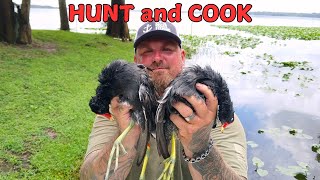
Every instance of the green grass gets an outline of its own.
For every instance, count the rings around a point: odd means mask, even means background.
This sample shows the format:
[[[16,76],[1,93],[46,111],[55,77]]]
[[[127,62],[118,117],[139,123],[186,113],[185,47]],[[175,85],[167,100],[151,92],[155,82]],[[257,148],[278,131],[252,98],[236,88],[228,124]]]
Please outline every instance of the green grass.
[[[215,24],[216,27],[228,29],[232,30],[236,30],[248,32],[253,34],[258,35],[266,36],[278,39],[292,39],[311,40],[320,40],[320,28],[318,27],[297,27],[277,26],[234,26],[222,25],[216,26]]]
[[[88,136],[90,132],[94,117],[88,105],[88,101],[94,94],[97,83],[97,77],[103,67],[114,59],[122,59],[133,60],[133,46],[131,42],[126,43],[115,40],[104,35],[92,35],[58,31],[33,31],[33,45],[27,46],[14,46],[0,43],[0,125],[0,179],[79,179],[78,173],[86,150]]]

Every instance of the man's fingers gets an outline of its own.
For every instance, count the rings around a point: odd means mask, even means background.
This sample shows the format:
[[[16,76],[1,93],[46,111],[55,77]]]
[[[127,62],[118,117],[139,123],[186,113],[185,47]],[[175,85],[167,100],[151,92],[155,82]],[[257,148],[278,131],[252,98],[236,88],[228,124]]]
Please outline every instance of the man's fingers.
[[[181,102],[176,102],[178,103],[173,104],[173,106],[179,113],[183,118],[184,116],[184,118],[189,116],[193,114],[191,113],[194,113],[192,109],[185,104]]]
[[[179,130],[179,131],[186,128],[186,127],[190,125],[190,124],[187,123],[180,115],[176,114],[171,114],[170,116],[170,120],[176,125]]]
[[[117,96],[113,98],[112,99],[110,103],[112,107],[115,107],[119,105],[119,97]]]
[[[205,115],[203,116],[207,115],[208,111],[205,103],[203,100],[203,99],[196,98],[195,96],[185,96],[184,98],[190,103],[196,112],[194,112],[200,116]],[[191,114],[192,113],[188,114],[191,115]]]
[[[218,101],[216,95],[215,97],[211,89],[207,86],[203,84],[199,83],[197,83],[196,86],[197,90],[198,90],[202,93],[203,93],[206,98],[206,103],[207,107],[210,111],[215,112],[217,111]]]
[[[111,110],[112,114],[125,114],[129,113],[129,112],[132,108],[133,107],[129,104],[125,102],[120,102],[120,100],[118,96],[112,99],[110,103],[109,110],[109,112],[111,107]]]

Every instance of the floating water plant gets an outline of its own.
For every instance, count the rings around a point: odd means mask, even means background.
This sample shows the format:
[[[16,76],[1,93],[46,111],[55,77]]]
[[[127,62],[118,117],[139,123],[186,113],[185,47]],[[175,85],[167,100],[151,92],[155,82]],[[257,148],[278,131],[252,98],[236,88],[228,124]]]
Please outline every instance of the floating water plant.
[[[320,144],[313,144],[311,148],[313,152],[315,152],[319,154],[320,156]]]
[[[258,175],[262,177],[268,175],[268,171],[267,170],[263,170],[262,167],[264,166],[264,162],[260,159],[256,157],[253,157],[252,160],[254,166],[256,166],[256,170],[255,170],[258,174]]]
[[[233,57],[238,54],[240,54],[240,52],[238,51],[233,52],[229,51],[226,51],[221,54],[227,55],[231,57]]]
[[[260,134],[264,133],[264,130],[258,130],[259,135]]]
[[[248,144],[251,148],[255,148],[258,147],[258,143],[257,145],[254,141],[247,141],[247,146]]]
[[[305,174],[307,177],[307,174],[309,170],[308,164],[303,162],[297,162],[298,166],[292,166],[284,167],[277,165],[276,167],[276,171],[280,172],[280,173],[285,175],[294,177],[298,175],[299,174]]]
[[[309,139],[309,140],[313,139],[313,137],[307,134],[303,133],[303,130],[301,129],[292,128],[287,126],[282,126],[281,128],[277,128],[263,129],[259,129],[262,131],[265,133],[266,133],[277,136],[288,137],[292,137],[300,139]],[[290,131],[294,132],[294,135],[290,133]]]
[[[288,72],[290,73],[287,73],[283,74],[282,79],[282,81],[287,81],[291,78],[289,77],[292,76],[292,73]]]
[[[197,51],[199,47],[204,45],[207,42],[213,42],[217,44],[218,45],[224,45],[236,48],[244,49],[247,48],[251,48],[253,49],[259,44],[263,42],[258,38],[252,37],[242,37],[242,36],[238,34],[235,35],[229,34],[225,35],[210,35],[202,37],[193,35],[180,35],[183,41],[183,48],[186,50],[187,54],[187,58],[191,58]],[[237,52],[225,52],[227,56],[228,55],[233,56],[240,53],[241,52],[235,51]]]
[[[248,32],[253,34],[258,35],[266,36],[278,39],[291,39],[312,40],[320,40],[320,28],[318,27],[297,27],[277,26],[235,26],[221,25],[215,27],[233,30],[236,30]]]

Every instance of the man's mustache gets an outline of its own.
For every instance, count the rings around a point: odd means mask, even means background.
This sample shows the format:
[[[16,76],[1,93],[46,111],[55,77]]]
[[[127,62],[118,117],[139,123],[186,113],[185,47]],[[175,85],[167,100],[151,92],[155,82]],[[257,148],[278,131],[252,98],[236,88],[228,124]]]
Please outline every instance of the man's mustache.
[[[156,69],[168,69],[168,66],[167,66],[160,62],[154,62],[148,67],[146,68],[151,71],[152,71]]]

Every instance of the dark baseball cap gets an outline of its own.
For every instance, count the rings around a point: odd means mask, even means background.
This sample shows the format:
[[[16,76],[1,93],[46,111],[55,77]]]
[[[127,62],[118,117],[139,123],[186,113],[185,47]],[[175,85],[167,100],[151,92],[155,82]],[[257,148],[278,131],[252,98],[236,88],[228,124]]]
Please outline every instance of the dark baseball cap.
[[[174,25],[171,23],[167,21],[167,22],[160,21],[158,22],[153,21],[151,22],[147,22],[141,26],[138,30],[136,34],[136,37],[134,43],[134,48],[136,49],[139,44],[143,41],[149,38],[154,37],[168,37],[176,41],[181,48],[181,40]]]

